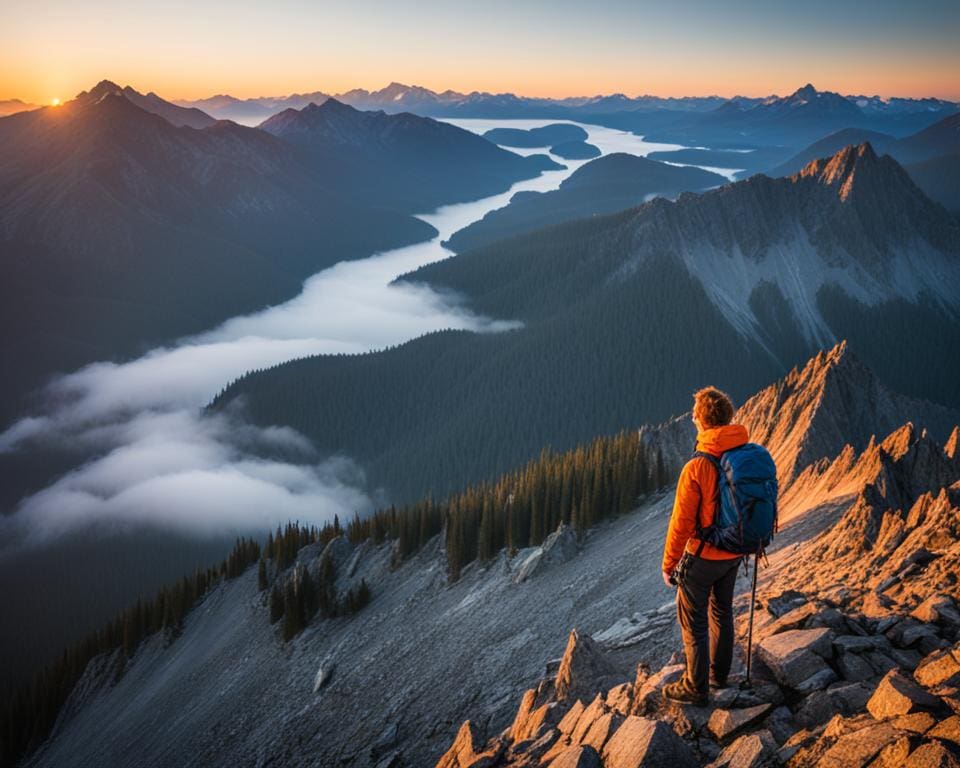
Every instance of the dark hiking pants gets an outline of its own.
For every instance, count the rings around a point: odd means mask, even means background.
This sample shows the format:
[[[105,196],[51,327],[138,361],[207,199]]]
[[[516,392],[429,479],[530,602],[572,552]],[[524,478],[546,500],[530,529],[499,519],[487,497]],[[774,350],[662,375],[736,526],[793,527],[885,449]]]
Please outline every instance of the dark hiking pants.
[[[678,615],[685,651],[687,668],[684,680],[689,688],[705,695],[709,689],[709,673],[718,682],[725,683],[731,667],[734,643],[734,630],[732,606],[737,570],[743,559],[708,560],[685,553],[688,562],[679,568],[682,574],[678,574],[677,605]]]

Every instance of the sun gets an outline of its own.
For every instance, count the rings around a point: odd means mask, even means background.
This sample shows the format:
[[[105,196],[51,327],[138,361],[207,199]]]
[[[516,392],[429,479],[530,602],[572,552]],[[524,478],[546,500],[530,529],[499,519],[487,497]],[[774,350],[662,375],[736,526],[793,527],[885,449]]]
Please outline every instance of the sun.
[[[51,102],[51,106],[57,107],[61,105],[61,101],[60,98],[53,98]]]

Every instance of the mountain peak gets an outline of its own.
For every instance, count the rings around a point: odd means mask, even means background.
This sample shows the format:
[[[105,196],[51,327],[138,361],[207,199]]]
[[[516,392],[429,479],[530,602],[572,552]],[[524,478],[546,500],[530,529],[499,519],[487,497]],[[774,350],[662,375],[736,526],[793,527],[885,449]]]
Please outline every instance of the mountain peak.
[[[922,426],[942,420],[936,406],[899,395],[886,388],[869,368],[854,354],[844,340],[829,350],[821,351],[803,366],[794,368],[786,377],[756,394],[743,405],[738,414],[738,421],[746,426],[755,442],[772,446],[781,486],[785,487],[806,467],[822,459],[834,458],[848,442],[857,451],[863,450],[875,434],[888,434],[902,427],[907,420]],[[909,438],[914,428],[911,424],[909,435],[899,434],[894,442]]]
[[[320,103],[312,102],[299,111],[306,116],[311,116],[316,118],[325,117],[353,115],[360,113],[361,111],[348,104],[333,97],[329,97]]]
[[[814,98],[818,95],[818,91],[811,83],[807,83],[792,94],[795,97],[810,98]]]
[[[88,91],[81,92],[76,98],[93,103],[98,102],[108,95],[123,95],[125,89],[110,80],[103,79],[98,84]]]
[[[824,185],[837,189],[840,199],[846,201],[854,191],[855,185],[860,185],[864,179],[876,173],[882,164],[869,141],[856,145],[848,145],[832,156],[813,160],[791,178],[814,178]]]

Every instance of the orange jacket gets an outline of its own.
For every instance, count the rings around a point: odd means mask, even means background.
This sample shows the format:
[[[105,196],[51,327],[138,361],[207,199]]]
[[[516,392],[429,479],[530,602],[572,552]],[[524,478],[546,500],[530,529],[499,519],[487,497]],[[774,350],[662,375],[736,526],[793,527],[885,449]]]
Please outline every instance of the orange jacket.
[[[684,551],[695,554],[701,542],[696,535],[698,512],[701,527],[706,528],[713,523],[716,502],[715,495],[717,478],[716,469],[710,461],[703,457],[694,457],[685,464],[678,481],[673,510],[665,542],[662,566],[664,572],[671,573],[678,563]],[[748,430],[738,423],[702,430],[697,436],[697,450],[710,453],[718,457],[725,451],[748,442]],[[731,559],[741,556],[718,548],[705,542],[700,557],[711,560]]]

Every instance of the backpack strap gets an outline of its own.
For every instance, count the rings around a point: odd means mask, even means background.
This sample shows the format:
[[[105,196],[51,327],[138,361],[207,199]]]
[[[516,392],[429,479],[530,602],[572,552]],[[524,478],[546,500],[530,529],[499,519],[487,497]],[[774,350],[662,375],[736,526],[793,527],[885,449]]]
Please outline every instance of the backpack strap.
[[[720,504],[720,485],[722,481],[723,474],[721,465],[719,459],[712,454],[703,451],[695,450],[692,458],[702,457],[706,459],[716,468],[717,480],[714,493],[715,504]],[[700,510],[698,507],[696,518],[696,530],[700,543],[695,554],[696,557],[700,557],[706,542],[703,536],[703,529],[700,517]]]

